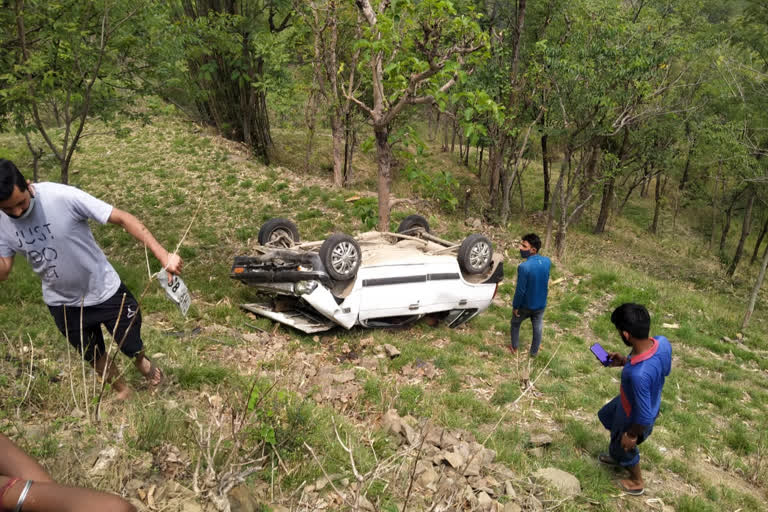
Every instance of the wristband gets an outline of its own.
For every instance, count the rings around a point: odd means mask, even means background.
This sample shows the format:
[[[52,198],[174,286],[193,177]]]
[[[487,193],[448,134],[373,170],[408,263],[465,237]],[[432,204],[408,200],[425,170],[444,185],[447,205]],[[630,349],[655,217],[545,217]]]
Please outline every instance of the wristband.
[[[27,480],[25,485],[20,495],[17,503],[13,511],[14,512],[21,512],[22,508],[27,496],[29,490],[33,482],[32,480]]]
[[[9,479],[7,483],[1,488],[0,489],[0,510],[2,507],[2,500],[6,492],[16,483],[22,479],[17,477],[10,478],[9,476]]]

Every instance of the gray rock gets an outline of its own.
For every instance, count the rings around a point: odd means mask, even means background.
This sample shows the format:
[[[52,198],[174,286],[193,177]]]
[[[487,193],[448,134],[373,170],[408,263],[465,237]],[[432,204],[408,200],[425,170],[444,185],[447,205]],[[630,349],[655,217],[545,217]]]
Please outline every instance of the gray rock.
[[[385,344],[383,347],[387,355],[390,359],[394,359],[394,358],[399,356],[401,353],[397,348],[390,344]]]
[[[372,512],[376,510],[373,504],[368,500],[366,496],[360,494],[358,498],[358,507],[362,510]]]
[[[431,467],[428,468],[418,476],[417,481],[418,484],[425,488],[430,488],[434,489],[435,484],[439,477],[438,473]]]
[[[490,511],[493,506],[493,501],[489,495],[484,492],[480,492],[477,496],[479,510]]]
[[[464,465],[466,461],[464,456],[457,452],[447,452],[443,451],[439,456],[441,456],[443,460],[447,461],[454,469],[458,469]]]
[[[511,498],[516,498],[516,492],[510,480],[506,480],[504,484],[504,491],[505,495]]]
[[[182,503],[181,512],[202,512],[203,510],[201,506],[197,502],[193,501],[187,501]]]
[[[231,509],[232,512],[254,512],[261,509],[261,505],[249,488],[245,485],[240,485],[235,487],[229,492],[228,497]]]
[[[566,496],[575,496],[581,493],[580,481],[574,475],[556,468],[549,467],[538,470],[533,476],[534,480],[541,484],[553,487]]]
[[[522,508],[527,511],[534,512],[543,512],[544,508],[542,504],[535,496],[529,495],[524,498],[522,502]]]
[[[513,502],[507,502],[504,506],[503,512],[522,512],[522,508],[517,503]]]
[[[547,446],[552,443],[552,437],[547,434],[535,434],[530,437],[529,441],[529,445],[536,447]]]
[[[354,371],[350,369],[341,373],[332,376],[333,381],[339,383],[345,383],[354,380],[355,376]]]

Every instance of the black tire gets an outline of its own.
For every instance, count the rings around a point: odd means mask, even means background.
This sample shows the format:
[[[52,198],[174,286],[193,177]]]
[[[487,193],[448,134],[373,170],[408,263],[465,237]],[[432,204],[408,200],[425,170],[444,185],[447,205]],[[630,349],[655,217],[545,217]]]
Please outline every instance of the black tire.
[[[480,274],[487,270],[492,261],[493,251],[492,245],[489,239],[480,234],[471,234],[461,244],[458,253],[458,261],[463,271],[469,274]]]
[[[354,278],[360,265],[362,257],[362,253],[359,245],[351,236],[341,233],[335,233],[326,239],[320,247],[319,255],[328,275],[333,279],[339,281],[347,281]]]
[[[415,214],[408,216],[402,220],[397,229],[397,233],[403,233],[414,229],[415,228],[419,228],[423,229],[425,233],[430,233],[430,228],[427,220],[422,216]]]
[[[300,240],[299,232],[295,224],[290,220],[283,218],[272,218],[263,224],[258,234],[258,241],[260,245],[266,246],[287,248],[297,244]]]

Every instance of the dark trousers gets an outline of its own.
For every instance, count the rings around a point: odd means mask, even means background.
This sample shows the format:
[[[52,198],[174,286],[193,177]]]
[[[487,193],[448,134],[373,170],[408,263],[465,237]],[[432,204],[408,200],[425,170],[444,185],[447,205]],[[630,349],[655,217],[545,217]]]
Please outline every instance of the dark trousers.
[[[106,352],[101,326],[104,325],[113,336],[121,351],[129,357],[134,357],[143,349],[143,343],[140,336],[140,331],[142,320],[137,301],[128,289],[122,283],[114,295],[100,304],[81,308],[77,306],[48,306],[59,330],[68,340],[71,345],[81,352],[85,360],[90,362],[103,356]]]
[[[513,315],[511,321],[511,344],[514,349],[518,349],[519,343],[519,333],[520,327],[524,320],[530,317],[533,329],[533,335],[530,350],[530,355],[535,356],[538,352],[542,339],[544,309],[538,310],[531,310],[524,308],[518,309],[519,317]]]
[[[637,447],[649,437],[653,429],[653,425],[648,426],[642,434],[638,438],[635,448],[629,451],[625,451],[621,444],[621,439],[623,435],[630,426],[629,421],[622,407],[620,395],[619,395],[602,407],[598,413],[598,417],[605,428],[610,431],[609,455],[623,467],[631,467],[639,463],[639,451]]]

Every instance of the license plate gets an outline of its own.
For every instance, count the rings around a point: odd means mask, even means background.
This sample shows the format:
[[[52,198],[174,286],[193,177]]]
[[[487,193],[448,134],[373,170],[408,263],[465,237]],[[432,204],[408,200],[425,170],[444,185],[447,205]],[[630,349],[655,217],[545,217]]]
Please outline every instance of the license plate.
[[[157,278],[160,285],[165,291],[169,299],[178,305],[179,308],[183,315],[186,316],[191,303],[191,298],[188,289],[182,279],[176,275],[173,275],[170,284],[168,281],[168,277],[166,272],[164,269],[157,273]]]

